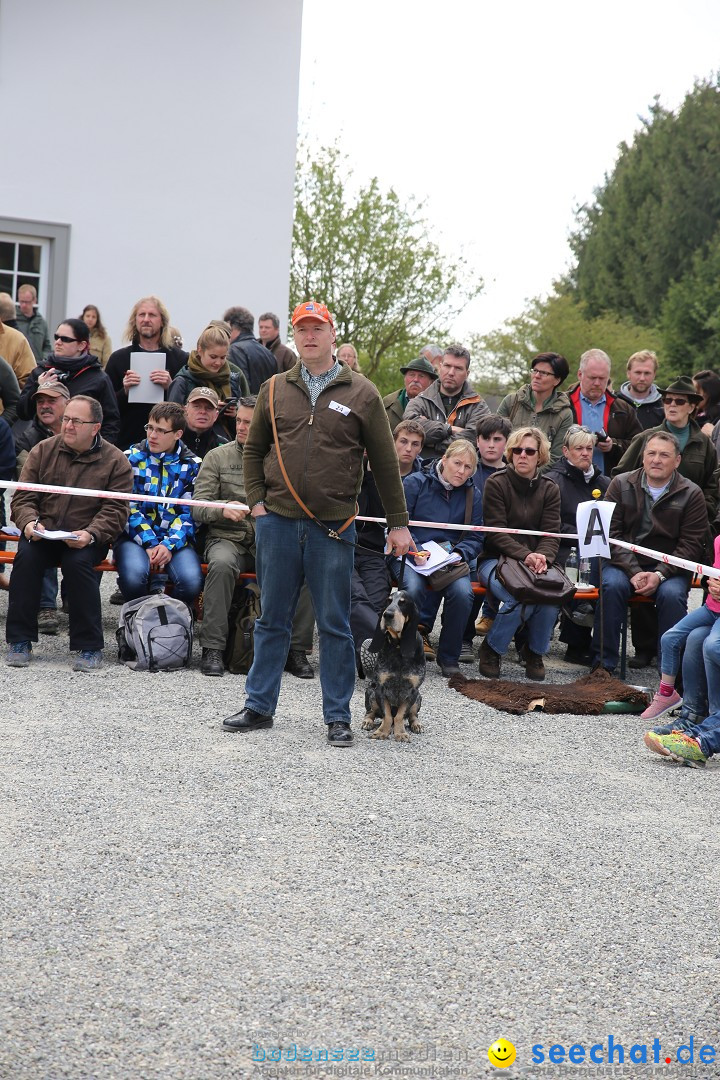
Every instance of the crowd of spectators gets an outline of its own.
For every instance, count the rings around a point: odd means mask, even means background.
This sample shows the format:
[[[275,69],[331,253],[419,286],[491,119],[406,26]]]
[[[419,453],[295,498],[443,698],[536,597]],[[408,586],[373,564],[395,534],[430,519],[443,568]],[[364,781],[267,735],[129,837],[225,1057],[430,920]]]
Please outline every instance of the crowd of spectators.
[[[657,386],[657,358],[646,350],[627,359],[627,380],[613,392],[610,356],[595,347],[580,356],[573,385],[567,359],[549,351],[530,358],[528,382],[500,400],[494,412],[472,385],[469,352],[459,343],[444,347],[429,345],[401,370],[403,385],[383,399],[411,520],[437,521],[437,528],[413,528],[414,549],[432,539],[461,556],[468,569],[441,591],[430,591],[418,572],[421,556],[411,554],[405,566],[385,555],[383,526],[359,523],[350,616],[358,673],[363,676],[363,649],[397,578],[418,602],[426,657],[436,659],[431,634],[442,610],[436,661],[448,677],[472,660],[485,678],[495,678],[514,640],[528,678],[545,678],[543,659],[557,624],[568,662],[616,671],[620,628],[631,596],[654,601],[633,611],[634,666],[646,666],[664,654],[660,644],[687,613],[690,574],[661,560],[662,553],[680,554],[694,563],[713,561],[720,497],[720,376],[707,370]],[[235,305],[207,324],[190,354],[180,348],[166,307],[158,297],[142,297],[131,309],[122,347],[114,351],[97,306],[88,303],[79,319],[67,317],[50,336],[32,286],[21,286],[16,302],[0,293],[0,478],[99,488],[166,498],[165,504],[106,500],[93,505],[63,496],[17,490],[10,513],[21,534],[12,572],[0,574],[0,587],[10,590],[7,624],[8,664],[27,667],[38,633],[58,633],[58,567],[64,580],[60,598],[70,617],[70,648],[78,653],[77,670],[92,671],[103,661],[97,565],[111,547],[118,576],[117,603],[166,589],[193,608],[203,594],[205,621],[200,632],[203,674],[221,677],[229,613],[239,573],[254,570],[254,525],[244,505],[243,450],[259,389],[274,373],[289,371],[299,359],[280,339],[278,315],[265,312],[257,324],[248,309]],[[510,556],[540,575],[554,563],[565,567],[576,544],[543,534],[574,534],[576,505],[591,497],[616,503],[611,534],[661,553],[656,559],[615,548],[602,577],[604,625],[582,604],[582,618],[574,618],[575,606],[525,605],[513,600],[496,572],[499,557]],[[301,592],[286,671],[311,679],[312,605]],[[706,719],[707,694],[696,644],[688,725]],[[360,515],[383,517],[367,461],[358,498]],[[665,697],[676,703],[685,638],[669,652]],[[535,535],[448,531],[448,524],[530,529]],[[683,756],[680,730],[657,733],[659,752]],[[359,372],[358,350],[348,342],[335,347],[338,361]],[[173,503],[194,496],[227,504],[219,510]],[[713,606],[687,636],[716,622]],[[42,536],[55,528],[74,533],[59,541]],[[698,743],[701,758],[713,752],[713,740]],[[485,587],[484,599],[471,587],[474,580]],[[601,583],[596,560],[592,582]]]

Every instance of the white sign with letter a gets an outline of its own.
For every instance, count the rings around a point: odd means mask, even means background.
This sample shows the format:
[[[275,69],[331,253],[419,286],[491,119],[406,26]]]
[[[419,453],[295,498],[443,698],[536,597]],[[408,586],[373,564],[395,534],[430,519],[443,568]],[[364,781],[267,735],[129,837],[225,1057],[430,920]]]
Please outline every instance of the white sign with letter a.
[[[598,500],[581,502],[577,508],[576,523],[577,527],[579,554],[580,558],[599,556],[610,559],[611,555],[609,540],[610,523],[615,507],[615,503]]]

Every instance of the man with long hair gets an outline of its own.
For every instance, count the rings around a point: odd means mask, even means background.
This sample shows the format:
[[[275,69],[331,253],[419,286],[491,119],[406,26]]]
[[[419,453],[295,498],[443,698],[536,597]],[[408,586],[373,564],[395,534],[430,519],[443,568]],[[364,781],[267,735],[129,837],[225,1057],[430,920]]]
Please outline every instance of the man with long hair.
[[[121,427],[118,445],[124,449],[143,439],[152,403],[142,402],[129,402],[130,389],[140,383],[140,374],[131,368],[131,353],[136,352],[158,353],[157,367],[151,371],[151,380],[163,388],[165,400],[171,381],[188,360],[188,354],[174,345],[170,331],[170,315],[165,305],[158,297],[149,296],[139,299],[132,308],[123,337],[130,344],[113,352],[108,361],[106,371],[115,389],[121,421]]]

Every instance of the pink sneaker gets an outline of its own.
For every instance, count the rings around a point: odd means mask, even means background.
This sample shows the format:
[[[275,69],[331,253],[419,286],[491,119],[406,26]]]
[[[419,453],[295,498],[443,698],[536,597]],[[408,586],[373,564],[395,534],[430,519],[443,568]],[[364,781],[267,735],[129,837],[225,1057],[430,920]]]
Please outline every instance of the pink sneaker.
[[[641,719],[646,720],[654,720],[682,704],[683,698],[674,690],[670,696],[664,696],[657,692],[654,696],[650,704],[647,708],[641,715]]]

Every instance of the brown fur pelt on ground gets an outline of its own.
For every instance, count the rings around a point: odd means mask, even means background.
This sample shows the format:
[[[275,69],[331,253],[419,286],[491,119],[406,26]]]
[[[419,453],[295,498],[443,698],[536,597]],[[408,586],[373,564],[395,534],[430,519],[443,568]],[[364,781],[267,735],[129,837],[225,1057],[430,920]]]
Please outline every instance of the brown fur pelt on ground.
[[[472,700],[480,701],[498,710],[518,715],[528,712],[531,703],[543,702],[541,708],[543,712],[556,714],[599,715],[608,701],[616,701],[645,706],[649,703],[649,695],[631,687],[602,669],[598,669],[567,685],[548,684],[541,686],[503,680],[467,679],[461,675],[454,675],[449,682],[450,687]]]

